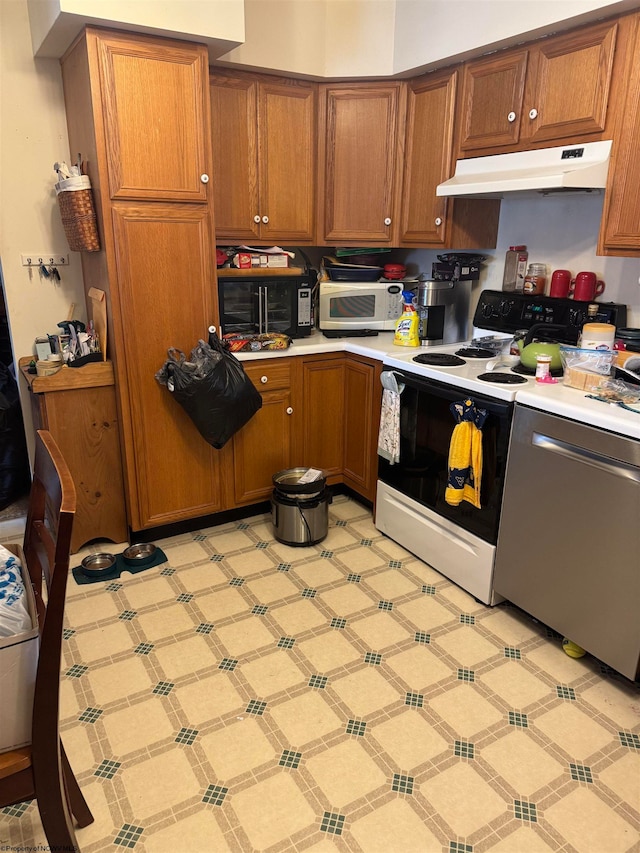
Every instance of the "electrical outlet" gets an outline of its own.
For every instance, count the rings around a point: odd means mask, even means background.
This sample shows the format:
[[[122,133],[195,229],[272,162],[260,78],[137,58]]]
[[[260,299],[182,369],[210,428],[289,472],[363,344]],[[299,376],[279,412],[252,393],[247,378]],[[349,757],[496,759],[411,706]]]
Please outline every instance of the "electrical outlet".
[[[37,267],[42,263],[48,266],[65,266],[69,265],[69,254],[56,253],[48,251],[49,252],[43,252],[21,253],[21,262],[23,266],[32,267]]]

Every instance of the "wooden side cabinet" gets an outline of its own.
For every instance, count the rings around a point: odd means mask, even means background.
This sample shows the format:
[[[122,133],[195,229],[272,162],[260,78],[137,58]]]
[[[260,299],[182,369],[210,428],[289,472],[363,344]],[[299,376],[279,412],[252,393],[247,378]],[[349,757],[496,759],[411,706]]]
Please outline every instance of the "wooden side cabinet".
[[[122,469],[114,385],[114,375],[111,362],[97,362],[73,369],[66,366],[53,376],[39,377],[27,373],[30,356],[20,359],[20,369],[29,387],[35,429],[48,429],[57,443],[72,474],[77,496],[77,506],[71,545],[72,552],[76,553],[83,544],[96,539],[107,539],[119,544],[128,540]]]
[[[382,370],[382,362],[351,354],[346,355],[344,391],[345,395],[344,446],[344,483],[370,502],[374,502],[377,479],[377,448],[382,392],[380,377]]]

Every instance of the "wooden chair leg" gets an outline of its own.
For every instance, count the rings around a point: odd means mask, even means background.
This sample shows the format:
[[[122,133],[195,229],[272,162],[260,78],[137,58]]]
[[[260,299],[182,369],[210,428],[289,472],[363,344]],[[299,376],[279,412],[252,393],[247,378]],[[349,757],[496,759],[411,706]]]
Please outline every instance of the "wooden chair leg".
[[[80,853],[64,789],[62,774],[58,780],[49,779],[46,784],[39,785],[36,778],[36,799],[44,832],[51,850],[62,851],[66,853]]]
[[[62,771],[68,800],[71,812],[79,827],[85,827],[93,822],[94,818],[82,793],[71,767],[62,744],[60,743]]]

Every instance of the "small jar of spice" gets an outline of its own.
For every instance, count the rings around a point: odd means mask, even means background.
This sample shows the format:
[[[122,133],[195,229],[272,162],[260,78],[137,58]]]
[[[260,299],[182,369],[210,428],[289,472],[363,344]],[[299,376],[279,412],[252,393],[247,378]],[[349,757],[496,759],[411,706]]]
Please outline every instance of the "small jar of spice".
[[[546,264],[538,263],[531,263],[525,276],[523,289],[525,294],[532,295],[544,295],[545,291],[547,275]]]

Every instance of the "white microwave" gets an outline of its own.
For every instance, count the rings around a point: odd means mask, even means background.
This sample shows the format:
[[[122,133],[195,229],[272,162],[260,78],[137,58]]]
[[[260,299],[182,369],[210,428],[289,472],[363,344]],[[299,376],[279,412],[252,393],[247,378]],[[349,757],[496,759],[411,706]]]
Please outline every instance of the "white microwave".
[[[321,281],[319,288],[319,330],[394,330],[397,320],[402,312],[402,286],[398,283],[387,281],[373,282],[347,282]]]

